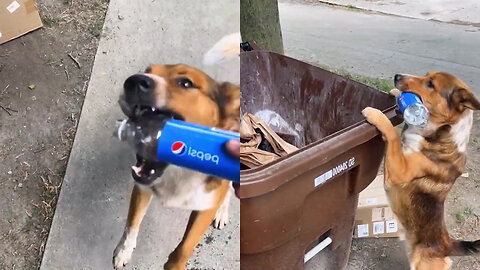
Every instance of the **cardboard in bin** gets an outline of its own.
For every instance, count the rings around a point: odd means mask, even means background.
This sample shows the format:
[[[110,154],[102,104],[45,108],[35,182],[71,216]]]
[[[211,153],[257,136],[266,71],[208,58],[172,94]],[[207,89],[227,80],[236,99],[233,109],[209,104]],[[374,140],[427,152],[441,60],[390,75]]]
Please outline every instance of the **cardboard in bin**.
[[[0,44],[7,42],[43,26],[34,0],[0,0]]]
[[[384,188],[384,175],[378,175],[371,184],[360,193],[359,196],[358,206],[355,219],[354,234],[354,238],[383,237],[400,237],[400,225],[396,217],[390,207]]]

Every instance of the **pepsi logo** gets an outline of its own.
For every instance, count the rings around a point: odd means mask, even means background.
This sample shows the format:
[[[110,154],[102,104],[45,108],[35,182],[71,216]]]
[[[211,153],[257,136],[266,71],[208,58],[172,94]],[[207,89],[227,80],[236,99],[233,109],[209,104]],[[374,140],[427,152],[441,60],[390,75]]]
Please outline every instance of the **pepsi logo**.
[[[171,149],[172,153],[180,156],[184,155],[187,151],[187,147],[186,144],[180,141],[177,141],[172,144]]]

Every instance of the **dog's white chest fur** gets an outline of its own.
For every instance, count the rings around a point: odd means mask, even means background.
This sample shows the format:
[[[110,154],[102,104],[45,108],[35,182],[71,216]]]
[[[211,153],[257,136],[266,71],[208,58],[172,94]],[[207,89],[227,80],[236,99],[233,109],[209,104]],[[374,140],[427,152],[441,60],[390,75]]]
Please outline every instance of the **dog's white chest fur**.
[[[202,173],[172,165],[169,165],[164,171],[162,176],[153,183],[152,188],[154,192],[154,203],[159,203],[164,206],[188,209],[193,210],[204,210],[212,208],[215,202],[214,191],[207,192],[205,189],[205,181],[208,176]]]
[[[402,134],[402,146],[403,152],[407,154],[413,152],[419,152],[420,150],[420,145],[422,140],[424,140],[424,137],[418,133],[407,130]]]
[[[467,149],[467,147],[469,140],[470,132],[472,127],[473,121],[473,111],[469,110],[468,111],[464,117],[459,120],[456,124],[452,125],[450,132],[459,152],[461,153],[465,153]]]
[[[459,121],[451,126],[450,134],[451,134],[453,141],[457,147],[459,153],[466,153],[467,147],[469,141],[469,137],[473,122],[473,111],[469,110]],[[402,148],[403,152],[407,154],[413,152],[420,152],[421,143],[424,139],[423,134],[428,133],[437,128],[429,124],[424,128],[408,127],[402,134]]]
[[[402,151],[406,154],[414,152],[420,152],[420,150],[421,142],[425,139],[422,135],[422,133],[429,129],[433,128],[433,127],[426,125],[428,126],[423,128],[411,126],[413,127],[407,127],[407,129],[402,132]]]

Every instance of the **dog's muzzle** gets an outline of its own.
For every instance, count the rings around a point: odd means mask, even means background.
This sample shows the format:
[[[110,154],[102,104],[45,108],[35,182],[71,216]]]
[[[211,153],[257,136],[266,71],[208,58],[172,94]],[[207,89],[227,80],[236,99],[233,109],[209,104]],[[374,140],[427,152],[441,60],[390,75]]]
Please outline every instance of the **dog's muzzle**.
[[[141,74],[137,74],[129,77],[124,84],[124,94],[120,97],[119,102],[120,107],[125,115],[134,123],[139,126],[146,125],[151,125],[151,121],[158,121],[159,125],[165,121],[165,118],[169,119],[171,118],[179,120],[185,119],[177,113],[165,107],[159,108],[156,107],[154,97],[155,81],[149,77]],[[169,163],[146,160],[137,153],[137,162],[132,168],[132,176],[137,183],[145,185],[149,185],[162,175],[164,170],[168,165]]]

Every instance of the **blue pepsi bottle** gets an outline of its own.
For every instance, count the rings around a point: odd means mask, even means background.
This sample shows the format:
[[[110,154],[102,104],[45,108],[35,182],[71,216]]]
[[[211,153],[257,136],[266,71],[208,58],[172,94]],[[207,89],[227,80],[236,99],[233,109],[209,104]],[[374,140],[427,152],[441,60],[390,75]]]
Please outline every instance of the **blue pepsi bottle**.
[[[419,96],[413,93],[409,92],[403,92],[397,96],[397,104],[400,111],[403,115],[405,121],[408,125],[413,126],[417,126],[421,127],[426,125],[429,117],[429,113],[427,109],[423,104]]]
[[[131,145],[136,149],[136,153],[146,160],[169,163],[233,181],[239,181],[240,174],[239,159],[230,155],[225,148],[225,143],[230,140],[239,140],[239,134],[232,132],[217,129],[189,123],[173,119],[151,118],[153,119],[142,119],[141,123],[127,119],[117,121],[114,134],[120,141],[125,141]]]

